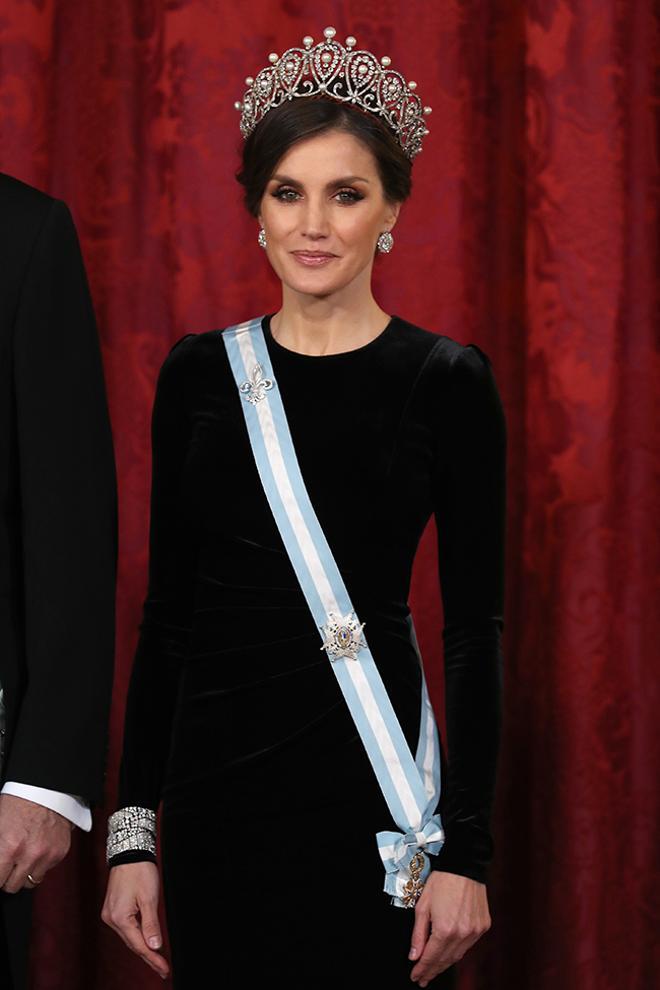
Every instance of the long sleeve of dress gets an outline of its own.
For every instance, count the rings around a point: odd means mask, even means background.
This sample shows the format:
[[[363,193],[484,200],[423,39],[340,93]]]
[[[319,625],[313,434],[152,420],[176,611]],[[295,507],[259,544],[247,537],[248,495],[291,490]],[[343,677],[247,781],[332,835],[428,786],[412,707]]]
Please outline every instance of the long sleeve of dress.
[[[444,614],[443,632],[448,763],[440,803],[446,840],[439,854],[432,857],[432,869],[456,873],[484,883],[494,848],[490,825],[501,725],[502,661],[501,640],[504,605],[506,426],[504,412],[488,356],[472,343],[458,352],[449,370],[450,381],[442,402],[442,456],[437,459],[434,486],[440,580]]]
[[[191,628],[196,544],[190,531],[190,517],[185,513],[180,494],[182,470],[188,443],[189,424],[185,406],[186,339],[195,335],[188,334],[174,344],[160,370],[155,393],[151,422],[152,466],[150,509],[148,588],[130,680],[125,715],[122,754],[119,778],[118,808],[135,807],[156,812],[160,803],[161,787],[171,739],[172,722],[181,668]],[[156,856],[143,849],[134,849],[111,856],[110,866],[141,860],[154,860]]]

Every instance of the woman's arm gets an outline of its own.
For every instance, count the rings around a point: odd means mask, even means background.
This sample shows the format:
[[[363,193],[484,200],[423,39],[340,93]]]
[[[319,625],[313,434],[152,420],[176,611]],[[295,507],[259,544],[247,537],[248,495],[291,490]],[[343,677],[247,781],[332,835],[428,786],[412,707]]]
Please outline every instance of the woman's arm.
[[[153,407],[151,431],[152,451],[148,588],[127,697],[117,810],[110,818],[108,830],[108,862],[111,867],[131,862],[156,859],[156,813],[160,800],[161,786],[170,744],[173,714],[181,668],[191,628],[193,603],[196,544],[190,519],[182,505],[180,490],[182,470],[188,445],[189,429],[184,393],[185,373],[192,334],[187,334],[172,347],[159,373]]]
[[[489,825],[494,793],[501,724],[502,668],[501,634],[503,630],[506,491],[506,419],[488,356],[474,344],[467,344],[453,359],[442,395],[434,487],[440,579],[444,613],[443,629],[448,765],[443,778],[439,808],[445,830],[445,842],[439,854],[431,857],[432,869],[458,874],[483,883],[495,848]]]

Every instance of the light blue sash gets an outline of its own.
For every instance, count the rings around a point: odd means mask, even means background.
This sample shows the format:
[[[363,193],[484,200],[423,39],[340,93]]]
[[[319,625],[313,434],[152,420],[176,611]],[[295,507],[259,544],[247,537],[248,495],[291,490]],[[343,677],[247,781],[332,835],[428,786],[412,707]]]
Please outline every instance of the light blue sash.
[[[378,831],[376,838],[386,873],[384,890],[392,895],[393,905],[413,908],[431,868],[428,854],[437,854],[445,841],[440,814],[433,814],[440,796],[440,754],[438,733],[412,619],[408,621],[421,669],[422,691],[419,742],[414,760],[362,630],[342,578],[311,503],[299,467],[279,389],[275,379],[261,324],[263,316],[220,330],[239,392],[252,448],[260,477],[282,539],[322,638],[322,642],[374,770],[393,819],[402,831]]]

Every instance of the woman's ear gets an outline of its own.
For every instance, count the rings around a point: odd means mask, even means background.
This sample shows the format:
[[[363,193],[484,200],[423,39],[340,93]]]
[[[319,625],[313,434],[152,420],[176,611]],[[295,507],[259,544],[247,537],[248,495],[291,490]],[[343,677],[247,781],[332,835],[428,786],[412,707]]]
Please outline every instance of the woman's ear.
[[[402,204],[400,202],[393,205],[385,220],[390,230],[394,227],[398,219],[399,214]]]

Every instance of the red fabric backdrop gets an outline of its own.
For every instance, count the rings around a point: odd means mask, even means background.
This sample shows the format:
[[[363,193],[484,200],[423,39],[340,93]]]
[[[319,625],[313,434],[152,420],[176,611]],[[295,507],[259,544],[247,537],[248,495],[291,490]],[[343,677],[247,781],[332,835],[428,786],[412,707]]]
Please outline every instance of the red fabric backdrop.
[[[489,891],[493,928],[462,961],[462,988],[644,990],[658,985],[660,775],[657,590],[658,530],[653,495],[654,446],[652,377],[657,356],[657,147],[654,142],[659,40],[658,9],[651,0],[362,0],[358,3],[191,0],[5,0],[0,13],[0,168],[67,200],[76,218],[94,296],[103,348],[120,480],[120,555],[117,669],[107,803],[113,802],[125,692],[145,588],[150,411],[157,370],[173,340],[187,331],[203,331],[279,307],[279,284],[256,242],[257,226],[244,212],[234,175],[240,139],[235,101],[266,57],[331,24],[417,80],[423,101],[433,106],[425,147],[414,168],[415,190],[397,225],[394,251],[378,264],[373,291],[384,309],[462,341],[476,341],[491,356],[506,409],[509,434],[508,579],[505,634],[505,723],[495,820],[497,858]],[[73,851],[37,893],[32,990],[105,990],[162,985],[99,919],[105,884],[104,841],[107,809],[98,809],[92,835],[76,834]],[[431,523],[418,556],[412,600],[435,702],[442,719],[441,615]],[[243,953],[258,937],[248,922]]]

